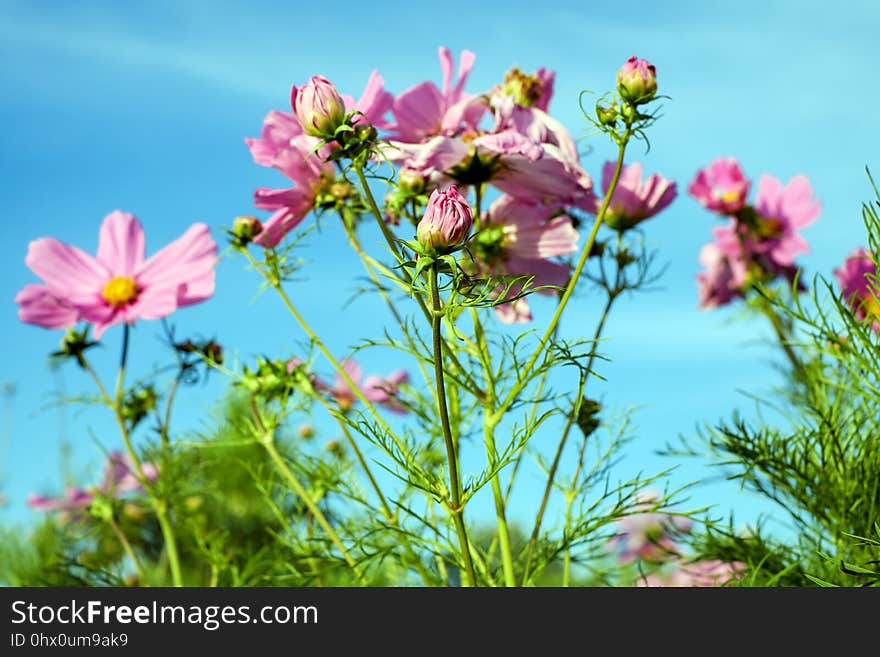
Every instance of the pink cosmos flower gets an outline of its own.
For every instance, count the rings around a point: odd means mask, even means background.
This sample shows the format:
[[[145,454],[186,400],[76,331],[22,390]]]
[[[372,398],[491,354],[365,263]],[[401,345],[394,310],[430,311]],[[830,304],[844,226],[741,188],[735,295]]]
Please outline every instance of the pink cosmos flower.
[[[384,117],[392,108],[394,104],[394,95],[384,90],[384,79],[375,69],[370,76],[360,98],[356,101],[350,96],[343,94],[342,97],[345,103],[346,111],[356,110],[363,115],[354,117],[354,122],[358,123],[363,120],[379,129],[387,128],[390,124]]]
[[[79,312],[63,298],[53,294],[47,285],[28,284],[16,295],[14,302],[19,305],[18,315],[20,320],[25,323],[33,324],[48,328],[56,329],[73,327],[79,319]]]
[[[617,549],[619,558],[623,563],[639,559],[654,561],[662,561],[677,556],[677,546],[676,539],[679,534],[689,531],[691,526],[689,519],[673,514],[652,511],[658,504],[658,495],[651,491],[640,496],[636,507],[645,511],[623,517],[618,522],[621,531],[611,540],[611,545]]]
[[[833,272],[841,289],[842,297],[849,305],[855,317],[860,320],[872,320],[873,330],[880,332],[880,294],[878,290],[876,278],[876,267],[870,252],[863,248],[856,248],[846,259],[840,268],[835,268]]]
[[[615,190],[605,215],[605,223],[614,230],[624,231],[633,227],[642,221],[655,215],[670,205],[677,195],[676,182],[665,179],[659,174],[651,175],[642,182],[642,165],[638,163],[623,167]],[[615,169],[615,162],[605,162],[602,174],[602,192],[607,194]],[[585,207],[595,215],[602,203],[595,196],[591,207]]]
[[[721,248],[717,242],[712,242],[705,245],[700,251],[699,260],[706,270],[697,275],[699,304],[700,308],[712,308],[728,304],[735,298],[742,296],[746,278],[747,267],[741,257],[729,255]]]
[[[657,573],[640,578],[636,585],[640,587],[717,587],[726,585],[741,577],[746,568],[745,564],[738,562],[729,563],[718,560],[705,560],[684,564],[665,574]]]
[[[458,79],[453,87],[452,80],[454,61],[449,48],[439,47],[439,55],[443,78],[442,90],[432,82],[426,81],[409,88],[397,97],[392,109],[396,122],[390,129],[394,140],[410,143],[418,143],[437,135],[451,136],[475,130],[485,110],[485,105],[479,96],[473,96],[464,92],[464,87],[475,60],[475,54],[467,50],[461,52]]]
[[[113,451],[108,454],[108,459],[100,485],[87,488],[68,487],[63,496],[55,497],[34,494],[28,495],[27,503],[30,508],[40,511],[60,511],[70,514],[87,509],[99,494],[119,499],[124,493],[142,491],[143,487],[128,456],[120,451]],[[158,470],[154,464],[147,462],[141,464],[147,482],[154,483],[158,477]]]
[[[334,179],[335,173],[332,163],[322,161],[327,154],[324,148],[316,154],[313,151],[320,141],[303,133],[291,138],[285,147],[275,152],[272,165],[295,183],[294,187],[284,189],[258,188],[254,194],[256,208],[273,211],[272,215],[263,223],[263,230],[252,240],[267,249],[276,246],[288,232],[297,226],[315,206],[316,197],[327,184]]]
[[[698,171],[688,189],[689,194],[709,210],[722,214],[735,214],[745,206],[750,185],[750,181],[744,174],[738,161],[732,157],[721,157],[716,159],[707,167]]]
[[[489,182],[507,194],[534,202],[559,205],[585,203],[592,193],[592,181],[588,173],[556,144],[540,143],[514,129],[507,129],[497,133],[487,133],[474,138],[468,143],[459,139],[438,136],[420,144],[410,145],[392,141],[385,154],[392,162],[405,164],[406,169],[438,185],[456,181],[466,185],[475,182]],[[480,163],[479,167],[485,176],[478,181],[460,179],[461,172],[475,157]]]
[[[408,382],[409,378],[408,373],[403,370],[396,370],[384,378],[372,375],[364,380],[362,370],[354,360],[349,358],[342,363],[344,369],[351,380],[363,393],[367,400],[384,406],[390,410],[399,413],[408,413],[398,396],[399,386]],[[343,411],[347,411],[354,405],[358,398],[355,392],[348,384],[342,376],[336,373],[334,383],[332,387],[316,378],[315,383],[316,389],[328,392]]]
[[[214,271],[217,249],[206,224],[195,223],[179,238],[150,257],[145,259],[145,237],[140,223],[134,215],[116,210],[106,216],[100,230],[97,257],[92,257],[76,247],[69,246],[53,238],[40,238],[30,243],[26,263],[45,284],[38,289],[28,285],[16,298],[20,306],[20,317],[27,322],[50,328],[69,325],[74,316],[93,324],[96,340],[110,326],[120,323],[132,324],[139,319],[157,319],[170,315],[178,308],[202,302],[214,294]]]
[[[755,252],[766,255],[774,264],[781,266],[792,266],[798,254],[809,252],[809,245],[797,231],[813,223],[819,216],[821,205],[814,197],[812,188],[807,178],[802,175],[794,176],[784,188],[779,179],[768,175],[762,175],[759,181],[758,190],[755,202],[755,209],[759,215],[757,219],[757,235],[752,248]]]
[[[505,75],[503,83],[496,86],[490,94],[491,99],[493,103],[503,97],[510,98],[520,106],[534,108],[547,112],[554,91],[555,75],[554,71],[541,67],[532,75],[526,74],[517,67],[513,67]]]
[[[532,285],[566,287],[571,272],[568,266],[548,259],[576,252],[579,234],[573,226],[570,218],[557,208],[540,205],[510,196],[502,196],[493,202],[483,219],[482,229],[471,242],[477,268],[481,272],[493,274],[508,274],[516,276],[534,276]],[[518,323],[532,319],[525,297],[512,302],[495,306],[496,315],[505,323]],[[509,296],[516,296],[521,290],[510,289]],[[554,294],[553,290],[540,290],[546,294]]]

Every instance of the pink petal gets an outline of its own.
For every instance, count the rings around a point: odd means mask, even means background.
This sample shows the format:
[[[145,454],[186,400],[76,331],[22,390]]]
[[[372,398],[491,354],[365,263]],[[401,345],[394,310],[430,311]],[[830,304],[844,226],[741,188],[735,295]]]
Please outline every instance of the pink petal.
[[[267,221],[263,223],[263,229],[260,233],[254,240],[254,242],[265,248],[274,248],[282,240],[285,235],[299,225],[308,213],[311,205],[298,207],[283,207],[275,212]]]
[[[137,267],[143,262],[145,255],[145,236],[141,225],[137,218],[132,214],[115,210],[106,216],[100,229],[97,256],[97,260],[108,268],[113,276],[131,276]]]
[[[80,249],[64,244],[53,238],[41,238],[31,242],[25,262],[31,270],[45,282],[54,295],[73,305],[94,303],[107,281],[112,277],[108,268]]]
[[[66,328],[73,326],[78,320],[79,314],[76,310],[62,299],[51,293],[46,285],[28,284],[16,296],[14,300],[20,307],[18,313],[19,319],[23,322],[53,329]]]
[[[207,277],[213,274],[217,252],[217,246],[211,236],[209,227],[203,223],[195,223],[181,237],[169,244],[145,261],[135,272],[135,277],[141,289],[141,293],[133,306],[142,318],[153,318],[162,317],[170,308],[169,293],[173,291],[177,304],[186,300],[186,289],[191,282],[204,289]]]

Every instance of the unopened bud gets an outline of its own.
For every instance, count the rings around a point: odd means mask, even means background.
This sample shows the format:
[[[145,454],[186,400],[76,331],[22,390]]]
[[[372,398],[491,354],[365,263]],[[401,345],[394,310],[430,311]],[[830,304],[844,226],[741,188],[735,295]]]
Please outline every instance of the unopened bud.
[[[631,56],[618,72],[617,79],[617,89],[622,99],[634,105],[645,103],[651,100],[657,93],[656,67],[646,60]]]
[[[473,223],[473,219],[470,206],[466,199],[458,192],[457,187],[453,185],[445,189],[432,192],[424,214],[417,227],[417,238],[422,247],[428,252],[447,253],[463,243],[467,238]]]
[[[293,112],[305,133],[311,136],[326,139],[333,138],[337,129],[343,124],[346,112],[344,102],[333,84],[322,76],[314,76],[304,85],[298,89],[293,87],[291,93],[291,103]]]

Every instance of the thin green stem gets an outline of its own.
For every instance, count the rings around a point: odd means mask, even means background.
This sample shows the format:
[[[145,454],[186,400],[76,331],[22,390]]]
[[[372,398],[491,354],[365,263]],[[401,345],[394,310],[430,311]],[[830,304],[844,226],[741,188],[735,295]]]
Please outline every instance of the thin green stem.
[[[358,565],[350,555],[344,544],[323,513],[308,493],[303,485],[290,469],[284,459],[275,446],[273,436],[267,433],[261,442],[277,469],[304,504],[331,541],[341,553],[347,564],[361,583],[366,585],[367,583]]]
[[[626,146],[631,133],[629,128],[619,142],[618,155],[613,175],[586,243],[576,266],[550,322],[534,352],[528,360],[520,373],[519,379],[511,388],[504,400],[495,411],[496,419],[500,419],[528,384],[532,370],[543,352],[546,345],[554,333],[562,315],[570,299],[591,252],[597,235],[617,186],[623,164]]]
[[[183,586],[183,581],[175,537],[168,516],[168,506],[166,501],[157,495],[151,483],[145,475],[142,462],[134,448],[122,409],[123,405],[125,373],[129,346],[129,336],[130,328],[129,324],[123,324],[123,338],[119,371],[117,378],[115,396],[110,405],[113,411],[128,454],[135,469],[138,479],[151,498],[163,536],[174,586],[179,587]],[[98,386],[105,398],[109,399],[103,386],[95,375]],[[86,370],[94,373],[91,367],[86,363]]]
[[[369,207],[379,226],[391,251],[398,263],[403,262],[403,258],[395,238],[388,227],[376,202],[362,168],[356,167],[358,177]],[[470,377],[468,370],[461,365],[453,349],[443,341],[445,354],[466,381],[470,390],[478,399],[482,398],[482,392]],[[428,321],[433,322],[432,313],[421,296],[416,295],[416,301]],[[412,277],[406,268],[401,268],[401,273],[406,284],[411,290],[413,282]]]
[[[146,584],[146,580],[145,573],[138,557],[131,544],[119,526],[112,512],[108,519],[108,523],[124,550],[135,567],[139,580],[142,584]]]
[[[336,372],[349,387],[357,398],[364,406],[377,423],[390,437],[401,452],[409,458],[410,454],[407,446],[396,434],[378,410],[373,402],[369,400],[361,389],[353,380],[345,369],[314,331],[295,306],[278,279],[273,273],[265,271],[249,252],[244,252],[254,268],[262,274],[276,291],[285,306],[309,338],[331,365]]]
[[[435,378],[438,408],[447,454],[450,482],[450,501],[448,506],[457,530],[466,574],[466,585],[476,586],[476,578],[470,552],[470,547],[463,515],[464,509],[462,503],[461,486],[456,445],[452,435],[447,407],[444,375],[442,345],[442,323],[443,311],[439,293],[438,268],[435,262],[431,268],[430,281],[433,315],[432,324],[434,355]]]

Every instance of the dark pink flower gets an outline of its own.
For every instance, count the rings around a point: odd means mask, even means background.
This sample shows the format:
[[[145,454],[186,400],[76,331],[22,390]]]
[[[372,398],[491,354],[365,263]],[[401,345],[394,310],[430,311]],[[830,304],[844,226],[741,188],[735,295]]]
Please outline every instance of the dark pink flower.
[[[311,77],[305,85],[298,88],[294,85],[291,89],[291,105],[293,112],[304,132],[312,137],[323,138],[332,138],[337,128],[343,124],[346,112],[345,103],[334,85],[324,77],[319,75]]]
[[[452,248],[461,245],[467,238],[473,223],[473,219],[470,206],[466,199],[458,192],[457,187],[453,185],[443,190],[434,190],[430,197],[424,214],[417,227],[417,238],[422,247],[430,251],[445,252]]]
[[[214,294],[214,271],[217,249],[206,224],[196,223],[179,238],[149,258],[145,258],[145,237],[139,221],[133,214],[115,211],[105,218],[100,230],[97,257],[90,256],[78,248],[66,245],[53,238],[40,238],[30,243],[26,263],[45,283],[43,290],[25,289],[15,298],[22,304],[20,312],[23,319],[44,326],[57,327],[62,320],[73,318],[58,310],[46,311],[55,301],[74,309],[79,318],[93,324],[95,338],[99,338],[108,327],[120,323],[132,324],[139,319],[158,319],[169,315],[179,308],[204,301]]]
[[[734,157],[721,157],[716,159],[705,168],[698,171],[688,189],[689,194],[709,210],[722,214],[734,214],[745,207],[750,185],[750,181],[744,174],[740,165]]]
[[[849,255],[841,266],[833,271],[841,290],[842,297],[852,310],[855,317],[860,320],[871,320],[874,331],[880,331],[880,295],[877,284],[876,275],[876,266],[870,252],[863,248],[857,248]]]
[[[631,56],[619,70],[617,76],[617,86],[619,94],[624,100],[634,104],[640,104],[650,101],[657,93],[657,79],[655,66],[646,60]]]
[[[437,135],[452,136],[475,130],[485,109],[485,104],[479,96],[473,96],[464,92],[464,87],[475,60],[475,54],[465,49],[461,54],[458,79],[453,87],[452,81],[454,62],[449,48],[439,47],[439,55],[443,78],[443,88],[439,88],[432,82],[426,81],[409,88],[396,98],[392,109],[396,122],[390,129],[393,139],[409,143],[418,143]]]
[[[642,221],[655,215],[670,205],[677,195],[676,182],[665,179],[660,174],[653,174],[642,181],[642,165],[638,163],[623,167],[615,190],[606,212],[604,220],[609,227],[619,231],[630,229]],[[602,175],[602,192],[607,194],[615,169],[615,162],[605,162]],[[601,201],[596,197],[591,210],[594,214],[598,212]]]

